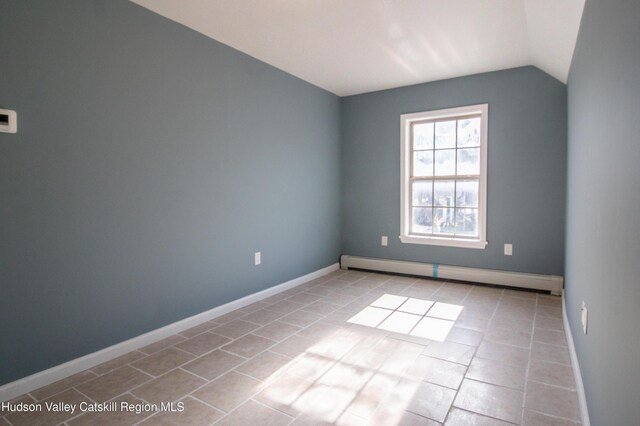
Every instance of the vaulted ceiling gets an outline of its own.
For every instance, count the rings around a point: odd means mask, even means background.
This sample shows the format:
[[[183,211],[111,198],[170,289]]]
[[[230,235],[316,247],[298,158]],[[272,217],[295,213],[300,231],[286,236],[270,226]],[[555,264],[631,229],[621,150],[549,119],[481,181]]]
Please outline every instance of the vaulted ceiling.
[[[342,96],[533,64],[561,81],[566,83],[585,0],[179,0],[131,0],[135,3],[320,87]]]

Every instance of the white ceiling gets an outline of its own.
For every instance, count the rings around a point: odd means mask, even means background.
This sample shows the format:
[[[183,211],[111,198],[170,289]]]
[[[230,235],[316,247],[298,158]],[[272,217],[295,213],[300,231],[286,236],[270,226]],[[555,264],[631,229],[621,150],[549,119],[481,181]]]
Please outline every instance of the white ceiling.
[[[131,0],[142,6],[322,88],[342,96],[533,64],[560,80],[566,82],[585,0],[179,0]]]

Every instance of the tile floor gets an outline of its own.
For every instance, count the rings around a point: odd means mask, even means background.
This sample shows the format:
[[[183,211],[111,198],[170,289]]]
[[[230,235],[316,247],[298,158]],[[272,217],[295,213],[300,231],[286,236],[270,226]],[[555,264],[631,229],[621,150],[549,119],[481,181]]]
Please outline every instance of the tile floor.
[[[218,318],[18,398],[11,402],[36,402],[101,403],[109,401],[134,407],[171,402],[184,403],[183,412],[151,412],[140,410],[67,414],[63,412],[0,413],[0,425],[178,424],[183,425],[316,425],[323,424],[366,425],[574,425],[579,424],[579,406],[563,327],[560,298],[531,292],[356,271],[338,271]]]

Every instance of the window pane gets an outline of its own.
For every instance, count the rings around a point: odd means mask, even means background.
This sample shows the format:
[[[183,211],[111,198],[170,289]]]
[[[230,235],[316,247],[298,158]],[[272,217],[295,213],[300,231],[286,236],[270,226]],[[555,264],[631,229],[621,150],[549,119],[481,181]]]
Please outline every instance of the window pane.
[[[455,175],[455,149],[450,149],[446,150],[435,150],[435,176],[448,176]]]
[[[464,119],[458,121],[458,125],[457,146],[460,147],[480,146],[480,118],[474,118],[472,119]]]
[[[414,150],[418,150],[433,149],[434,125],[433,123],[424,123],[422,124],[415,124],[413,127],[413,138]]]
[[[417,233],[423,233],[428,234],[432,233],[433,228],[432,225],[432,207],[417,207],[413,208],[412,221],[412,232]]]
[[[480,152],[479,148],[467,148],[465,149],[459,149],[457,159],[457,175],[480,175]]]
[[[432,194],[432,187],[433,181],[414,181],[412,190],[413,194],[413,202],[412,202],[414,206],[429,206],[433,205]]]
[[[461,208],[463,209],[456,209],[456,217],[455,232],[457,235],[472,236],[478,236],[478,218],[477,209]]]
[[[434,181],[434,204],[437,206],[441,206],[454,207],[454,180],[448,180],[446,181]]]
[[[435,149],[450,148],[454,148],[456,145],[456,121],[454,120],[452,121],[436,122],[435,127]]]
[[[413,176],[433,176],[433,151],[418,151],[414,153]]]
[[[433,215],[433,234],[454,234],[454,213],[455,209],[451,208],[441,208],[435,207]]]
[[[458,180],[456,186],[456,207],[478,207],[479,180]]]

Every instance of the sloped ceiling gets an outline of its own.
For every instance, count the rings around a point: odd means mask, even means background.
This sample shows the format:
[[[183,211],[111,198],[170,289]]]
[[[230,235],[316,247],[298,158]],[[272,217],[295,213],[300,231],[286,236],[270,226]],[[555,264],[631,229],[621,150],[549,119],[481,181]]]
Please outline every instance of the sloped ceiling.
[[[533,64],[561,81],[566,82],[585,0],[179,0],[131,0],[136,3],[181,24],[338,95],[342,96]]]

